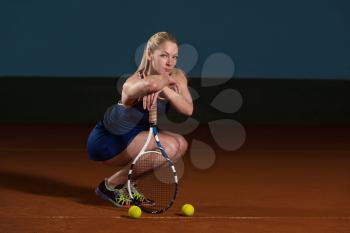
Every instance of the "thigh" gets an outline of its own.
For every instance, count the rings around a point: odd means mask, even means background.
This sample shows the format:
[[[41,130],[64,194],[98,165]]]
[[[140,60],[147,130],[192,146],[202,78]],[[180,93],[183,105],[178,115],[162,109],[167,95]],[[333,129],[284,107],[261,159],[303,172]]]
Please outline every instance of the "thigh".
[[[185,150],[182,152],[185,152],[186,151],[188,147],[188,143],[187,141],[182,135],[168,131],[162,130],[161,132],[166,135],[176,138],[176,139],[178,142],[181,148],[181,150]]]
[[[180,134],[174,133],[169,131],[163,130],[160,132],[166,135],[174,137],[181,142],[185,141],[187,142],[185,138]]]
[[[142,131],[134,138],[124,151],[123,151],[111,159],[103,162],[106,163],[104,164],[115,166],[122,166],[127,164],[128,163],[137,156],[145,144],[148,136],[149,135],[149,131]],[[169,146],[170,144],[177,143],[177,141],[175,137],[171,135],[163,133],[164,132],[159,132],[158,135],[159,139],[161,143],[165,148]],[[152,137],[149,144],[146,150],[150,150],[156,147],[156,143],[152,134]]]

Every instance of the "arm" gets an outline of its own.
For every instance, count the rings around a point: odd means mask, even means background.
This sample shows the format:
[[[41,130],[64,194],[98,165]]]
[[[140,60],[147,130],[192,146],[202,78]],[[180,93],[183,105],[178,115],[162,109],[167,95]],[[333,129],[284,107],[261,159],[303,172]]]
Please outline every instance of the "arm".
[[[124,84],[122,89],[121,100],[122,104],[128,107],[132,106],[139,98],[151,93],[157,92],[161,90],[166,86],[169,85],[169,78],[161,75],[153,75],[145,76],[144,79],[140,79],[139,75],[136,72],[135,74],[128,78],[126,82]]]
[[[178,71],[175,76],[175,80],[177,81],[178,87],[178,92],[174,91],[174,90],[167,86],[166,86],[162,89],[162,93],[165,98],[169,100],[171,104],[178,112],[183,114],[187,116],[191,116],[193,112],[193,104],[191,95],[188,89],[188,83],[187,79],[185,75],[182,71]]]

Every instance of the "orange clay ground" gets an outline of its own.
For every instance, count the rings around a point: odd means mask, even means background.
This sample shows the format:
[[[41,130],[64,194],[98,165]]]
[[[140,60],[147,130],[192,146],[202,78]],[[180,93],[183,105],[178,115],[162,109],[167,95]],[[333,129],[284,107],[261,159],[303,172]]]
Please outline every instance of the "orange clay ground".
[[[231,152],[223,151],[215,144],[204,125],[186,138],[190,141],[197,137],[211,145],[216,152],[216,162],[210,169],[201,170],[192,165],[189,152],[184,159],[184,174],[181,179],[179,195],[174,206],[167,213],[160,215],[143,214],[141,219],[131,219],[127,217],[127,210],[116,208],[95,196],[94,189],[100,180],[114,172],[115,168],[102,165],[88,160],[85,148],[85,141],[92,125],[57,125],[43,124],[39,125],[0,125],[0,232],[31,232],[35,233],[48,232],[157,232],[216,232],[297,232],[320,233],[324,232],[341,233],[350,232],[350,127],[334,127],[258,126],[246,126],[247,140],[241,149]],[[178,214],[183,203],[192,203],[197,210],[193,217],[183,217]]]

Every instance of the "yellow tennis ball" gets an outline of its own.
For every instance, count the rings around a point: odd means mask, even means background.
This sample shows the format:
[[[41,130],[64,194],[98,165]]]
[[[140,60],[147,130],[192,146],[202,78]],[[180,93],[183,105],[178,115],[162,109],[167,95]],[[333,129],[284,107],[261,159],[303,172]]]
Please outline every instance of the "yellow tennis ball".
[[[182,215],[187,216],[193,216],[194,212],[194,207],[190,204],[184,204],[181,209]]]
[[[131,206],[128,210],[128,215],[133,218],[140,218],[142,213],[141,209],[137,206]]]

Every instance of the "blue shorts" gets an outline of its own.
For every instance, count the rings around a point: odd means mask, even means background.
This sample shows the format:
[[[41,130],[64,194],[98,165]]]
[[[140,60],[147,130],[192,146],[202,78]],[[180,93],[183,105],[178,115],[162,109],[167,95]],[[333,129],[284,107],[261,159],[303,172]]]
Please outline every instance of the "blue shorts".
[[[91,132],[88,138],[87,143],[87,148],[88,154],[90,159],[96,161],[103,161],[108,160],[114,157],[123,151],[138,134],[143,131],[141,128],[136,128],[125,134],[121,135],[115,135],[110,133],[104,126],[102,121],[99,121]]]

